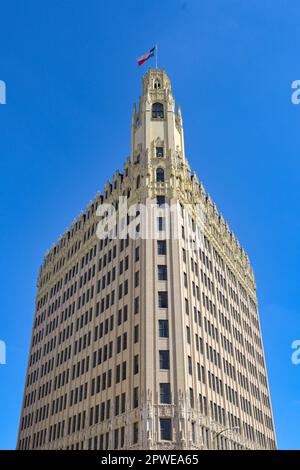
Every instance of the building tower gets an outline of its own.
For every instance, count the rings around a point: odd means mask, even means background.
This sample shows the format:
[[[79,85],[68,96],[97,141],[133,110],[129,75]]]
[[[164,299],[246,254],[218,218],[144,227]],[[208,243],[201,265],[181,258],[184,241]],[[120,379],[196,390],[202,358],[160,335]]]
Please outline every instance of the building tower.
[[[45,256],[39,274],[34,320],[17,447],[21,449],[264,449],[276,448],[276,442],[257,305],[255,281],[248,257],[190,167],[185,157],[182,117],[180,107],[176,111],[169,78],[164,70],[150,68],[143,79],[143,87],[138,109],[133,106],[130,157],[126,160],[122,174],[115,172],[112,181],[108,181],[102,195],[98,194]],[[108,235],[100,237],[101,229]]]

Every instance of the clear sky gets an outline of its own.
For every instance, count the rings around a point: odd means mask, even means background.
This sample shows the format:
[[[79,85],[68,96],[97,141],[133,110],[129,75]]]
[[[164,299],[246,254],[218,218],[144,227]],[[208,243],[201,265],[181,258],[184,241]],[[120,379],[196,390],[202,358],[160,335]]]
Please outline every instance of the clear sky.
[[[130,127],[132,106],[141,92],[141,78],[149,66],[137,67],[135,59],[157,43],[159,47],[159,66],[165,68],[171,79],[176,102],[181,104],[185,134],[186,151],[191,167],[195,170],[249,255],[256,275],[261,320],[279,448],[300,449],[300,367],[291,363],[291,341],[300,339],[299,252],[300,167],[299,160],[300,106],[291,104],[291,82],[300,78],[298,45],[300,40],[300,8],[298,0],[145,0],[141,1],[59,0],[0,0],[0,78],[7,84],[7,105],[0,105],[1,267],[0,271],[1,307],[0,338],[7,343],[7,364],[0,367],[0,449],[15,447],[31,331],[38,270],[44,253],[112,175],[116,168],[122,169],[130,148]]]

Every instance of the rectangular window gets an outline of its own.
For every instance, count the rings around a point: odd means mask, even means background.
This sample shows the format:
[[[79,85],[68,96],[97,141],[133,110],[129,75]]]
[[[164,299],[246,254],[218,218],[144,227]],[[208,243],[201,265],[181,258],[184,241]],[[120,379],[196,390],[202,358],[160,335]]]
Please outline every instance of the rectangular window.
[[[193,389],[191,388],[189,388],[190,400],[190,407],[193,408],[194,408],[194,398]]]
[[[116,383],[119,383],[120,381],[120,374],[121,370],[120,369],[120,365],[117,365],[116,370]]]
[[[133,364],[133,373],[134,375],[138,373],[139,371],[139,355],[135,355],[134,357]]]
[[[167,280],[167,266],[165,265],[158,265],[158,280]]]
[[[160,350],[159,353],[160,369],[168,369],[170,368],[169,361],[169,350]]]
[[[126,373],[127,369],[126,365],[126,361],[125,360],[122,364],[122,380],[126,380]]]
[[[196,442],[196,424],[194,420],[192,423],[192,441],[194,445]]]
[[[170,387],[170,383],[160,383],[160,403],[165,404],[170,404],[171,402],[171,396]]]
[[[126,392],[122,393],[121,398],[121,412],[123,413],[125,412],[126,400],[126,393],[124,393]]]
[[[165,231],[165,218],[163,217],[158,217],[157,220],[158,227],[158,231]]]
[[[119,429],[115,429],[114,434],[114,449],[118,449],[119,445]]]
[[[187,341],[189,345],[191,342],[190,329],[187,325],[186,329]]]
[[[139,431],[138,426],[138,422],[134,422],[136,423],[133,423],[133,444],[136,444],[138,441],[138,433]]]
[[[133,390],[133,408],[137,408],[139,404],[138,393],[138,387],[135,387]]]
[[[134,314],[140,313],[139,312],[139,297],[136,297],[134,301]]]
[[[166,255],[166,241],[164,240],[158,240],[157,243],[157,251],[158,255]]]
[[[191,376],[192,374],[192,361],[190,356],[188,356],[188,371]]]
[[[185,311],[188,316],[189,314],[189,304],[188,299],[185,299]]]
[[[165,440],[170,441],[172,440],[172,420],[168,418],[161,418],[160,421],[160,434],[161,440]]]
[[[168,308],[168,295],[167,291],[159,291],[158,294],[158,304],[159,308]]]
[[[115,416],[119,415],[119,413],[120,407],[119,409],[120,401],[120,397],[119,395],[115,397]]]
[[[159,320],[159,336],[162,337],[166,338],[169,337],[169,331],[168,324],[168,320]]]
[[[117,354],[120,353],[121,349],[121,336],[118,336],[117,339]]]
[[[134,330],[134,343],[138,343],[139,339],[139,325],[135,325]]]

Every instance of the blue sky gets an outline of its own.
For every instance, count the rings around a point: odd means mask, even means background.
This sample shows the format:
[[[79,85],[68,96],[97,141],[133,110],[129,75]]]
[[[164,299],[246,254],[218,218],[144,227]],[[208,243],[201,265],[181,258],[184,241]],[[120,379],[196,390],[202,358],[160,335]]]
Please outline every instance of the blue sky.
[[[7,343],[7,365],[0,367],[0,449],[15,448],[33,314],[37,272],[45,251],[74,219],[117,168],[122,169],[124,159],[129,155],[131,110],[141,91],[141,77],[148,67],[137,68],[136,58],[157,43],[159,47],[159,66],[165,68],[171,79],[176,100],[181,104],[184,124],[186,151],[189,161],[250,256],[257,280],[261,320],[279,448],[300,449],[300,367],[291,363],[291,341],[300,338],[299,262],[300,258],[299,232],[300,184],[299,144],[300,106],[291,104],[291,82],[300,78],[300,66],[297,48],[300,38],[300,9],[297,0],[204,0],[200,1],[152,0],[135,1],[65,0],[2,0],[0,6],[0,78],[7,84],[7,104],[0,107],[1,264],[0,268],[1,302],[0,338]]]

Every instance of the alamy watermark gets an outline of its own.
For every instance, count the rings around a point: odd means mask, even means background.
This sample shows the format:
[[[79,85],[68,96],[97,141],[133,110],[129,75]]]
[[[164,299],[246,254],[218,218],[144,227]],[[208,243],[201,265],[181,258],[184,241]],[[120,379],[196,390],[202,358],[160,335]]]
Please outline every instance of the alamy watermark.
[[[298,339],[299,340],[294,340],[291,345],[291,348],[294,350],[296,350],[292,353],[291,360],[294,365],[299,365],[300,363],[300,340]]]
[[[291,95],[291,102],[295,105],[296,105],[300,104],[300,80],[294,80],[291,85],[292,90],[294,90]]]
[[[6,363],[6,345],[4,341],[0,340],[0,365],[5,365]]]
[[[0,80],[0,105],[2,105],[6,104],[6,85],[4,81]]]
[[[184,247],[188,250],[197,250],[203,246],[204,238],[204,224],[205,216],[202,208],[200,204],[186,204],[182,205],[176,201],[169,204],[165,202],[163,195],[163,201],[159,200],[159,196],[155,199],[148,198],[145,203],[139,203],[128,205],[128,198],[121,196],[116,204],[105,203],[98,206],[96,214],[100,219],[97,225],[96,235],[100,240],[105,238],[122,240],[128,237],[134,240],[140,239],[145,240],[175,240],[184,239],[186,243]]]

